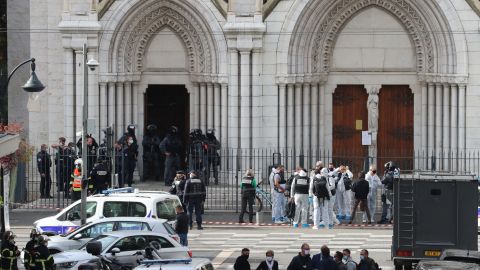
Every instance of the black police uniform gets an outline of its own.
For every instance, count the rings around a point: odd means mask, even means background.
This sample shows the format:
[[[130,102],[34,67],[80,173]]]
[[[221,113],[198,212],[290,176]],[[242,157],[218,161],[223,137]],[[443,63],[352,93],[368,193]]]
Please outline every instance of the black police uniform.
[[[90,172],[97,161],[97,154],[99,146],[95,139],[92,137],[91,137],[93,141],[92,145],[87,145],[87,160],[88,162],[87,167],[87,171]],[[79,150],[78,153],[79,156],[82,156],[82,138],[77,141],[77,146]]]
[[[193,225],[193,218],[192,220],[193,211],[195,211],[196,218],[196,222],[199,229],[202,229],[202,206],[206,198],[206,188],[204,183],[197,177],[187,180],[185,186],[184,201],[187,206],[188,211],[189,215],[189,223],[191,228]]]
[[[208,182],[209,181],[210,175],[211,170],[213,169],[213,173],[215,184],[218,184],[218,167],[220,164],[220,155],[219,157],[218,151],[220,148],[220,143],[215,136],[216,135],[211,134],[207,134],[206,138],[208,147],[207,154],[206,178]]]
[[[147,132],[144,137],[142,142],[143,150],[143,155],[144,179],[148,179],[151,177],[155,177],[155,181],[156,180],[160,179],[160,169],[159,171],[160,163],[160,151],[159,147],[160,143],[160,139],[157,135],[152,132]]]
[[[138,154],[138,143],[135,135],[132,131],[122,136],[118,142],[122,147],[120,151],[119,162],[119,173],[120,177],[119,186],[122,187],[126,184],[131,188],[133,181],[133,174],[136,166],[136,162]],[[128,144],[128,140],[131,138],[133,140],[133,144]]]
[[[253,206],[255,195],[255,186],[254,177],[246,176],[242,178],[241,193],[242,200],[241,205],[241,212],[239,216],[239,223],[243,223],[243,217],[246,211],[247,205],[248,203],[249,213],[248,211],[249,217],[249,222],[252,223],[253,221]]]
[[[179,169],[180,165],[180,160],[181,146],[181,142],[177,135],[178,133],[170,131],[160,144],[160,150],[165,156],[165,162],[164,181],[166,186],[170,186],[175,176],[175,172]]]
[[[95,164],[95,165],[90,174],[90,179],[89,183],[91,183],[93,187],[91,191],[97,194],[101,194],[102,192],[103,191],[107,189],[111,178],[106,165],[102,162]]]
[[[42,198],[51,198],[50,192],[51,186],[51,178],[50,167],[52,166],[51,157],[47,152],[42,150],[37,155],[37,166],[38,170],[41,175],[40,189],[40,193]]]

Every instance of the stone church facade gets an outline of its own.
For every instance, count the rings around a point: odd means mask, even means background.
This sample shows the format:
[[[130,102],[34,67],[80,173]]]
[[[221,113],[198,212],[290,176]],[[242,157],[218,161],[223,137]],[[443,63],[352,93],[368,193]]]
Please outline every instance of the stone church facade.
[[[37,75],[47,86],[47,90],[37,96],[26,97],[17,89],[10,87],[10,120],[22,121],[27,125],[29,140],[36,145],[55,142],[59,135],[73,141],[81,127],[83,89],[82,46],[87,43],[89,58],[96,58],[101,66],[89,75],[89,118],[96,119],[94,133],[102,138],[101,129],[113,124],[120,135],[130,123],[137,124],[140,141],[146,125],[154,123],[163,128],[176,124],[184,135],[192,128],[214,129],[222,144],[231,148],[318,149],[364,155],[366,151],[371,156],[392,155],[387,149],[412,156],[414,152],[461,152],[480,148],[480,53],[479,15],[476,2],[467,0],[175,0],[104,0],[24,1],[9,1],[9,16],[23,16],[21,5],[30,11],[27,26],[30,30],[28,36],[13,32],[9,47],[11,62],[20,57],[37,57]],[[368,131],[372,141],[369,147],[362,147],[361,131]]]

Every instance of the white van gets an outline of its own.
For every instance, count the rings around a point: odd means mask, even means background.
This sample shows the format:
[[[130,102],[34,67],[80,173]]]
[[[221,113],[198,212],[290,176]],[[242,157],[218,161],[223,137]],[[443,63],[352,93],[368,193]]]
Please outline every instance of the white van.
[[[178,196],[169,194],[168,192],[158,191],[141,191],[131,189],[128,193],[117,193],[113,190],[106,194],[100,194],[87,197],[86,211],[87,217],[87,222],[95,221],[102,218],[111,217],[146,217],[167,219],[169,223],[173,225],[176,219],[176,206],[181,204]],[[65,234],[80,226],[81,220],[80,214],[81,210],[81,199],[70,205],[54,216],[43,218],[38,220],[33,223],[34,227],[42,233]]]

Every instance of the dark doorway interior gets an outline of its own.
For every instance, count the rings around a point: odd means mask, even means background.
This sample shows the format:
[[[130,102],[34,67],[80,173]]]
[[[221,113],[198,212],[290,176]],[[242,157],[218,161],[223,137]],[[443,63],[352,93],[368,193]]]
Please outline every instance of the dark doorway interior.
[[[177,126],[184,146],[188,145],[187,144],[189,129],[189,95],[184,85],[149,85],[145,97],[145,127],[151,124],[157,125],[158,129],[158,134],[161,140],[165,137],[167,131],[170,126]],[[157,168],[162,171],[160,174],[163,179],[164,163],[162,157],[160,168]],[[185,153],[181,157],[181,165],[183,169],[185,166]]]

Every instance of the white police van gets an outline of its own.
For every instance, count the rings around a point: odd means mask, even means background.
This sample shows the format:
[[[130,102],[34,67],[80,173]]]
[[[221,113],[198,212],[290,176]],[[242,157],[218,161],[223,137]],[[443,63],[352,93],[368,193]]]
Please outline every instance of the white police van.
[[[176,219],[176,206],[181,204],[178,196],[169,194],[168,192],[158,191],[139,191],[138,189],[126,188],[114,190],[108,190],[103,194],[99,194],[87,197],[86,210],[87,218],[87,222],[89,222],[108,217],[146,217],[167,219],[169,223],[173,225]],[[81,220],[80,214],[81,210],[81,200],[78,200],[64,209],[56,215],[40,219],[33,223],[34,227],[42,233],[65,234],[80,226]]]

